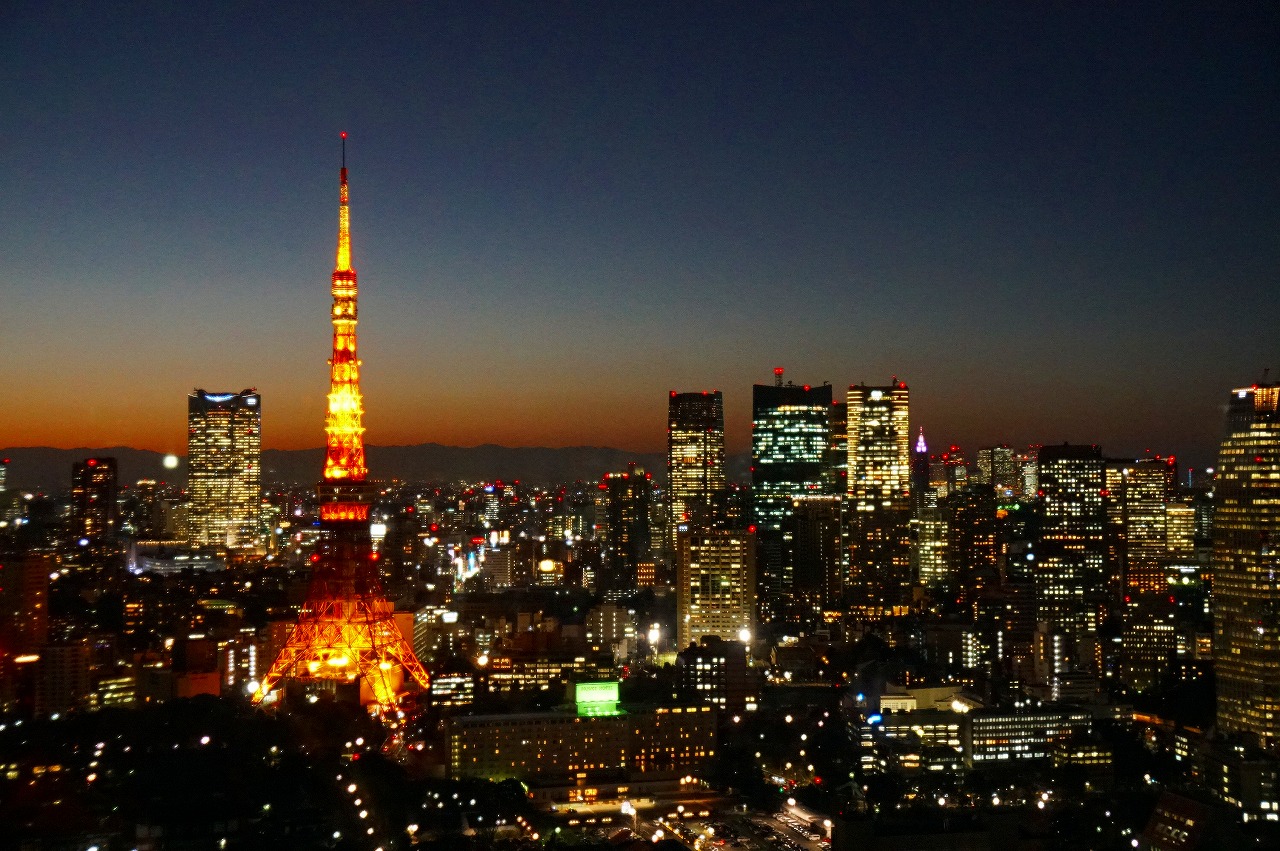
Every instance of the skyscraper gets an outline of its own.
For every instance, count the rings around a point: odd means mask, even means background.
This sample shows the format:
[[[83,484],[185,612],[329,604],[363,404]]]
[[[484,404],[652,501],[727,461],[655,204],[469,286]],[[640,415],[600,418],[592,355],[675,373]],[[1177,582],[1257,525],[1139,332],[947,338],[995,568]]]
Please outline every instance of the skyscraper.
[[[793,587],[790,595],[791,609],[787,617],[810,632],[820,627],[824,610],[835,607],[844,593],[844,578],[843,497],[835,495],[796,497],[792,513],[784,523],[784,533],[788,538],[787,559]]]
[[[682,532],[678,537],[677,562],[677,645],[682,649],[706,636],[714,636],[733,641],[751,639],[756,605],[755,543],[753,534],[737,530]]]
[[[210,393],[197,388],[188,398],[188,491],[191,501],[189,513],[190,539],[194,545],[224,548],[249,548],[260,546],[261,488],[261,417],[260,396],[252,388],[236,393]]]
[[[912,585],[910,544],[911,476],[908,386],[895,378],[888,386],[851,385],[848,390],[848,457],[847,498],[850,595],[854,605],[870,616],[889,612],[909,603]]]
[[[0,550],[0,669],[8,663],[8,657],[39,653],[42,646],[48,642],[48,618],[47,601],[51,573],[56,571],[58,565],[53,556],[49,554]]]
[[[930,483],[930,458],[922,427],[921,427],[910,457],[909,485],[913,517],[920,517],[925,510],[937,508],[939,495]]]
[[[837,496],[842,499],[846,491],[848,451],[848,406],[845,400],[834,398],[830,410],[830,433],[829,456],[826,473],[828,478],[824,488],[826,494]]]
[[[1003,444],[999,446],[978,448],[976,455],[977,473],[974,477],[977,481],[991,486],[1001,500],[1013,495],[1020,490],[1013,450],[1008,446]]]
[[[651,558],[652,540],[650,513],[654,490],[651,475],[642,467],[631,461],[626,471],[605,474],[598,487],[596,535],[601,545],[603,564],[601,574],[596,577],[597,590],[609,596],[628,593],[636,587],[637,565]]]
[[[669,551],[674,552],[677,533],[681,524],[695,530],[709,527],[712,515],[726,487],[724,450],[724,419],[722,393],[717,391],[679,393],[671,391],[669,401],[667,463],[667,515],[666,538]]]
[[[1169,587],[1165,569],[1168,562],[1167,527],[1167,507],[1172,497],[1176,471],[1174,458],[1156,456],[1147,458],[1108,460],[1106,467],[1106,506],[1113,552],[1114,576],[1113,583],[1123,595],[1151,592],[1167,595]]]
[[[1000,583],[999,565],[1002,554],[997,522],[997,503],[995,491],[988,483],[972,482],[950,494],[943,500],[939,510],[945,524],[949,587],[959,600],[972,607],[977,599],[992,591]]]
[[[1016,470],[1017,488],[1014,495],[1026,498],[1034,497],[1039,491],[1038,478],[1039,464],[1038,460],[1039,452],[1042,447],[1038,444],[1030,444],[1025,452],[1015,453],[1014,462]]]
[[[758,534],[761,597],[769,604],[761,614],[770,620],[779,613],[791,589],[784,522],[792,513],[795,498],[822,494],[832,478],[827,472],[830,462],[832,387],[827,384],[819,386],[782,384],[782,368],[775,370],[775,385],[753,385],[752,476],[752,522]]]
[[[1254,734],[1265,748],[1280,747],[1280,574],[1278,560],[1280,536],[1280,383],[1234,389],[1229,400],[1225,433],[1218,457],[1213,541],[1214,653],[1217,681],[1217,722],[1221,731]]]
[[[951,571],[948,559],[948,529],[946,517],[940,506],[938,490],[930,483],[930,457],[922,428],[920,429],[910,457],[911,545],[911,573],[922,587],[935,596],[951,593]]]
[[[1075,638],[1097,630],[1099,603],[1105,603],[1106,517],[1102,498],[1105,487],[1104,462],[1098,446],[1062,445],[1044,446],[1039,453],[1038,481],[1041,504],[1041,528],[1036,546],[1033,579],[1035,585],[1038,621],[1049,623],[1052,628]]]
[[[116,458],[104,457],[87,459],[73,464],[72,487],[72,515],[75,535],[94,543],[112,541],[118,530],[119,517],[117,501],[118,493]]]

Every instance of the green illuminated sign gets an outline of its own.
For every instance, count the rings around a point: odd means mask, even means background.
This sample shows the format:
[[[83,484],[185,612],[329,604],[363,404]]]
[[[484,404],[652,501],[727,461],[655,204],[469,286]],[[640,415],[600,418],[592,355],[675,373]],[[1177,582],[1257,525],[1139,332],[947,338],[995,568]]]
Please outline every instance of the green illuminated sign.
[[[575,700],[578,716],[586,716],[614,715],[618,713],[617,705],[619,698],[619,684],[615,681],[607,682],[589,682],[575,684]]]

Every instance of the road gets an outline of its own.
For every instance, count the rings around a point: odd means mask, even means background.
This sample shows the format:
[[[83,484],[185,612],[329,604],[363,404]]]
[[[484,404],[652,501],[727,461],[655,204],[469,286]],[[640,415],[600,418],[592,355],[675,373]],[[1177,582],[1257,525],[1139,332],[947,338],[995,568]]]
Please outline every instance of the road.
[[[728,809],[725,801],[718,799],[684,799],[677,801],[644,799],[631,802],[636,816],[622,813],[619,803],[562,805],[557,808],[568,827],[590,830],[600,830],[603,835],[620,828],[632,828],[643,839],[652,839],[660,830],[662,837],[674,838],[696,851],[826,851],[828,846],[804,836],[801,830],[811,831],[806,822],[816,816],[792,804],[773,815]]]
[[[663,837],[676,838],[688,847],[700,851],[805,851],[825,851],[827,846],[805,837],[798,831],[777,819],[759,814],[729,814],[719,813],[708,818],[670,819],[665,816],[638,820],[637,831],[642,838],[651,839],[661,829]]]

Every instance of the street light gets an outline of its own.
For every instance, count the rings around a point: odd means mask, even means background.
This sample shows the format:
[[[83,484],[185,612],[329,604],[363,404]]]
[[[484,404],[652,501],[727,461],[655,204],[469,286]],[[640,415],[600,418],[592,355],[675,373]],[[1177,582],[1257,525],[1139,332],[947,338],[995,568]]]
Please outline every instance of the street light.
[[[631,815],[633,819],[633,833],[636,833],[637,821],[637,812],[635,808],[629,800],[624,800],[621,805],[620,810],[623,815]]]

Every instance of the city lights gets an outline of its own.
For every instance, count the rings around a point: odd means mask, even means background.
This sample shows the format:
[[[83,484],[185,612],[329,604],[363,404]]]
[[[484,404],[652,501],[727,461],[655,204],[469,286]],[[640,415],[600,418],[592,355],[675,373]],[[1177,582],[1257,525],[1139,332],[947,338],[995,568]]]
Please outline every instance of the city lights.
[[[1268,365],[1277,353],[1276,9],[1249,3],[1148,12],[1112,4],[930,4],[926,13],[817,4],[594,8],[513,4],[497,15],[436,3],[334,10],[138,4],[23,4],[5,16],[9,183],[0,202],[8,278],[0,488],[0,813],[6,843],[23,848],[641,848],[807,851],[881,847],[1280,848],[1280,383]],[[354,221],[343,131],[335,241],[327,141],[312,131],[335,116],[360,124]]]

